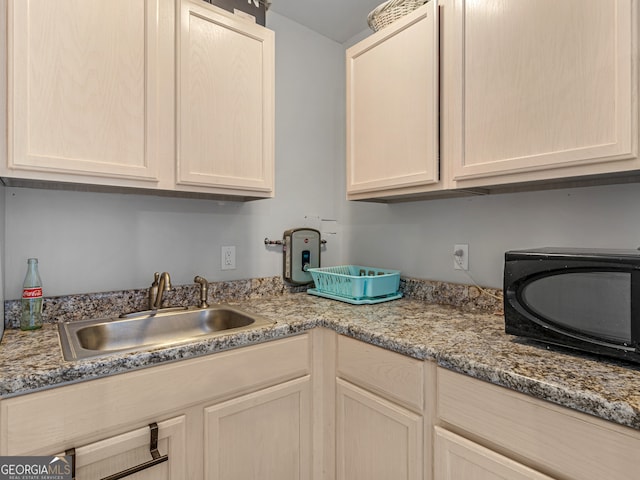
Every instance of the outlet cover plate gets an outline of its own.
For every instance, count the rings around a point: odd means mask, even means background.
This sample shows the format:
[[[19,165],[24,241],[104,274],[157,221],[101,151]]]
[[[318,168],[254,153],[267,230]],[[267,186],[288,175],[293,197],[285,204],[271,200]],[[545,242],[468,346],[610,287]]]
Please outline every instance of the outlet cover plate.
[[[468,244],[456,244],[453,249],[454,255],[454,269],[459,270],[463,270],[468,271],[469,267],[469,249]],[[462,255],[456,255],[456,252],[462,252]]]
[[[221,246],[221,270],[232,270],[236,269],[236,246]]]

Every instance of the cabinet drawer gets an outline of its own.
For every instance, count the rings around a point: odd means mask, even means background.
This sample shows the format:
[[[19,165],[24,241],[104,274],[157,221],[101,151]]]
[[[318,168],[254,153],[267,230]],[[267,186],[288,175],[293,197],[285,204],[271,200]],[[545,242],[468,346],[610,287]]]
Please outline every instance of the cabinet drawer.
[[[480,480],[494,480],[498,479],[521,480],[553,480],[552,478],[542,474],[466,439],[438,427],[435,427],[434,467],[435,477],[439,480],[469,479]]]
[[[552,476],[565,479],[598,480],[605,478],[609,480],[637,478],[637,453],[640,449],[640,432],[528,396],[514,391],[443,369],[438,367],[437,396],[437,413],[439,420],[465,432],[476,442],[489,444],[491,448]]]
[[[422,412],[424,404],[424,362],[385,349],[343,336],[338,336],[337,375],[355,384],[380,394],[415,411]]]
[[[74,445],[91,442],[104,437],[104,433],[118,431],[124,426],[143,425],[162,416],[208,400],[222,400],[306,375],[310,372],[310,351],[308,334],[298,336],[131,372],[8,399],[0,401],[0,455],[45,454]]]
[[[150,451],[150,430],[149,425],[141,428],[103,439],[93,444],[76,447],[75,454],[76,472],[75,479],[99,479],[150,461],[152,457]],[[150,479],[157,480],[168,479],[187,478],[186,441],[186,419],[184,415],[163,421],[157,424],[157,450],[160,455],[165,455],[169,458],[164,462],[148,467],[136,474],[135,479],[139,480]],[[65,455],[65,452],[59,452],[58,456]]]

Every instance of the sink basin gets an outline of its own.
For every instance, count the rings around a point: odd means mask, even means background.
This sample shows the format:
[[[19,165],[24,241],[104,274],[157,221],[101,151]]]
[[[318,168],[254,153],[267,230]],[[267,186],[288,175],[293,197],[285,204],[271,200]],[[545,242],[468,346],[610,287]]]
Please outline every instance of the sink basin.
[[[165,345],[167,346],[272,324],[276,322],[227,305],[219,305],[204,309],[153,311],[130,315],[125,318],[105,318],[59,323],[58,327],[64,359],[69,360],[76,360],[120,352],[138,350]]]

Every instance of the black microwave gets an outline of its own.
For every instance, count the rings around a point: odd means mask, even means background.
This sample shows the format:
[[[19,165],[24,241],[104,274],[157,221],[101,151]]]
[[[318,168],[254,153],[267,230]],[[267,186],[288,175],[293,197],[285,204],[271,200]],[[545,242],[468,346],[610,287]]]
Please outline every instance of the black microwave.
[[[540,248],[531,250],[511,251],[505,253],[504,279],[504,312],[506,333],[566,347],[640,363],[640,250],[621,250]]]

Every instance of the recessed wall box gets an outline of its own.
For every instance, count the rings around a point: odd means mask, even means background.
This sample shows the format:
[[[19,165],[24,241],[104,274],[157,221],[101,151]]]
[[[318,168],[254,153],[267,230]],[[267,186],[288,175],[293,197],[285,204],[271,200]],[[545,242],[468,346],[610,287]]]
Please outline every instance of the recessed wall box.
[[[301,285],[311,283],[313,279],[307,268],[318,268],[320,265],[320,252],[321,242],[320,233],[318,230],[306,228],[298,228],[285,231],[283,237],[283,278],[288,282]]]

